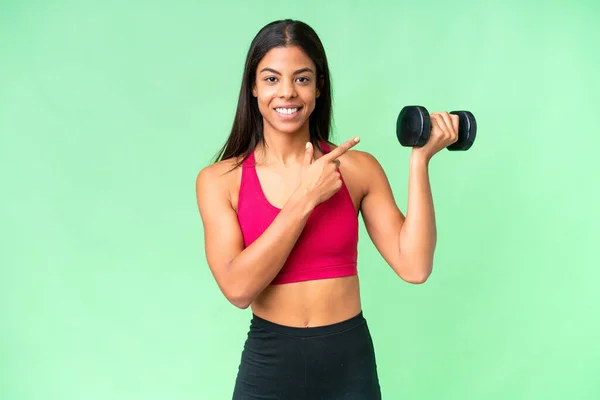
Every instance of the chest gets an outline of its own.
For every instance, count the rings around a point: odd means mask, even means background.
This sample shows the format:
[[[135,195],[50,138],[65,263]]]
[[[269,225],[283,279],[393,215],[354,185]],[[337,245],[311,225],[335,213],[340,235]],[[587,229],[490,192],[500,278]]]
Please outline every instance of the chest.
[[[298,184],[298,178],[300,173],[300,169],[289,169],[275,170],[256,166],[256,174],[260,186],[259,188],[268,202],[275,208],[281,209],[292,195]],[[344,183],[349,193],[356,212],[358,214],[363,195],[357,176],[356,176],[342,166],[340,169]],[[238,211],[239,192],[241,180],[241,171],[238,170],[232,183],[231,196],[232,205],[235,210]]]

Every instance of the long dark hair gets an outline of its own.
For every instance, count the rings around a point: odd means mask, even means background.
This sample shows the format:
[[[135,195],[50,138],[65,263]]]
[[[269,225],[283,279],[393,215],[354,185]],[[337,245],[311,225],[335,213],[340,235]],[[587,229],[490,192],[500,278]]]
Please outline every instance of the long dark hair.
[[[319,142],[329,142],[329,138],[332,116],[331,80],[328,63],[323,45],[315,31],[308,24],[296,20],[286,19],[272,22],[264,26],[257,34],[251,43],[246,59],[236,113],[230,135],[225,143],[215,158],[215,162],[241,156],[236,166],[240,165],[254,150],[256,146],[264,141],[263,130],[263,118],[259,110],[257,100],[252,93],[252,87],[256,77],[256,70],[259,63],[269,50],[275,47],[292,46],[298,46],[311,58],[316,67],[317,84],[320,94],[316,101],[315,108],[309,119],[310,142],[323,152]]]

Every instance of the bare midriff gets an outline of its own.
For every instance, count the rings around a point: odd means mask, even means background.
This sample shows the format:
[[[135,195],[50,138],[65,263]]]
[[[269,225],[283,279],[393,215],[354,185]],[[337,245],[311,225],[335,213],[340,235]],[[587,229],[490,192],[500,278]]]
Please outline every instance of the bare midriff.
[[[349,319],[357,315],[361,310],[359,283],[358,275],[354,276],[316,280],[268,286],[251,305],[252,312],[259,317],[278,324],[296,327],[311,327],[329,325]]]

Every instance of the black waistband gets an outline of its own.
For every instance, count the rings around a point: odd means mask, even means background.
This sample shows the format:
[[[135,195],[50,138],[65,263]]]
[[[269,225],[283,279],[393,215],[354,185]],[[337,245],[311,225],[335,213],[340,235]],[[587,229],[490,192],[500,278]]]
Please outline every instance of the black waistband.
[[[362,311],[355,316],[343,321],[328,325],[309,327],[297,327],[278,324],[264,319],[254,314],[252,314],[251,326],[263,328],[274,332],[299,337],[310,337],[326,335],[339,333],[346,330],[351,329],[365,323],[365,320]]]

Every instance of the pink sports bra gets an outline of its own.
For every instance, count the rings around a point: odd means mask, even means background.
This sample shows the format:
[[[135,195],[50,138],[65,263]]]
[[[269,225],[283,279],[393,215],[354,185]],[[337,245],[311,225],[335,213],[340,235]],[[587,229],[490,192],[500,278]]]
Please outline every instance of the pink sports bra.
[[[342,188],[326,201],[316,206],[308,218],[304,228],[295,245],[282,268],[271,284],[279,284],[357,275],[358,218],[350,194],[342,177]],[[254,151],[242,164],[242,173],[238,204],[238,219],[243,235],[246,248],[263,233],[281,210],[270,203],[263,192],[255,167]],[[327,152],[331,151],[329,146],[323,142],[322,147]]]

